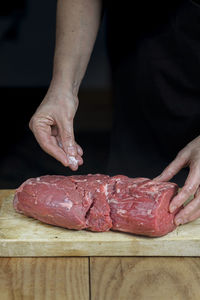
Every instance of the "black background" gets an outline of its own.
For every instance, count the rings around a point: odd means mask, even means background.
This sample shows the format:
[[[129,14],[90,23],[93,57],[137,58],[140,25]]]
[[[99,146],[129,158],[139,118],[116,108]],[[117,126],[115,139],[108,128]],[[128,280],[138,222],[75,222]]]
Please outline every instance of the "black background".
[[[118,110],[118,115],[115,111],[116,124],[120,119],[123,136],[124,130],[119,103],[120,87],[123,87],[126,92],[120,99],[128,102],[128,119],[132,119],[132,115],[137,119],[141,106],[137,102],[126,100],[132,96],[131,88],[135,85],[136,97],[149,99],[148,106],[144,105],[147,119],[152,120],[150,128],[154,136],[149,145],[143,144],[147,154],[152,145],[156,144],[160,155],[155,172],[161,171],[175,156],[182,147],[193,138],[198,135],[199,121],[199,112],[198,89],[193,89],[196,95],[184,91],[185,98],[181,102],[171,101],[172,111],[180,112],[177,119],[177,114],[170,114],[171,121],[162,117],[166,115],[162,103],[158,102],[153,96],[148,94],[148,89],[143,88],[143,81],[139,82],[138,75],[149,84],[152,79],[150,69],[141,76],[147,66],[137,63],[143,59],[143,52],[139,51],[139,56],[131,57],[130,53],[138,51],[135,42],[143,38],[151,38],[152,32],[158,36],[164,34],[169,18],[177,18],[183,34],[193,34],[190,38],[194,41],[199,33],[198,20],[200,8],[188,1],[162,1],[135,1],[135,11],[127,0],[123,3],[107,1],[109,19],[104,18],[95,46],[90,63],[79,93],[80,105],[75,121],[76,135],[77,142],[84,148],[84,164],[77,173],[102,173],[107,172],[113,114],[113,106]],[[15,1],[15,5],[10,6],[5,3],[1,4],[0,23],[0,88],[1,110],[0,188],[14,188],[29,177],[45,174],[73,174],[70,170],[63,167],[56,161],[41,150],[27,126],[30,118],[45,95],[51,78],[55,35],[55,25],[56,1],[43,1],[38,3],[33,0],[25,0],[23,1]],[[116,168],[119,163],[115,162],[116,172],[123,170],[124,175],[145,176],[146,161],[140,160],[141,172],[135,168],[135,173],[130,170],[130,156],[127,151],[127,158],[123,164],[123,168]],[[186,50],[182,52],[187,44],[178,44],[175,35],[174,44],[170,38],[169,43],[177,53],[186,53],[185,70],[193,64],[197,66],[196,62]],[[176,11],[182,2],[189,6],[189,12]],[[111,70],[107,55],[106,38],[111,60]],[[149,169],[155,168],[153,161],[149,155]],[[138,135],[143,132],[143,128],[136,124]],[[188,121],[187,111],[190,116],[195,114],[195,120]],[[131,74],[134,66],[138,67],[139,73]],[[196,80],[195,84],[198,88],[197,74],[195,68],[193,74]],[[199,45],[194,44],[197,49],[193,52],[198,54]],[[112,94],[113,88],[111,82],[114,82],[114,98]],[[189,96],[194,97],[191,106]],[[186,175],[184,171],[180,183]],[[106,24],[109,30],[106,34]],[[113,75],[111,81],[110,69]],[[151,55],[155,55],[153,49]],[[131,113],[135,108],[135,114]],[[179,78],[178,72],[175,77]],[[135,76],[134,85],[132,80]],[[115,155],[118,161],[119,156]],[[129,79],[125,79],[127,74]],[[181,98],[180,93],[177,98]],[[131,140],[129,136],[126,140]]]

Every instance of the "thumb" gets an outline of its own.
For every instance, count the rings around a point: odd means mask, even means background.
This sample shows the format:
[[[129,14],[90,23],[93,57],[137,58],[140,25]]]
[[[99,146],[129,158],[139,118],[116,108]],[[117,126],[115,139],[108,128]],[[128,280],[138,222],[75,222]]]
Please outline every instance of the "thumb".
[[[73,120],[68,121],[68,120],[63,121],[65,122],[61,122],[58,124],[60,139],[61,137],[62,146],[66,154],[72,155],[75,156],[77,155],[77,149],[74,136],[73,124]]]
[[[82,159],[77,152],[77,146],[74,138],[73,121],[65,120],[66,121],[58,124],[59,129],[59,133],[62,145],[62,147],[64,150],[66,154],[66,158],[68,162],[69,167],[74,171],[75,171],[79,168],[77,167],[82,164]]]

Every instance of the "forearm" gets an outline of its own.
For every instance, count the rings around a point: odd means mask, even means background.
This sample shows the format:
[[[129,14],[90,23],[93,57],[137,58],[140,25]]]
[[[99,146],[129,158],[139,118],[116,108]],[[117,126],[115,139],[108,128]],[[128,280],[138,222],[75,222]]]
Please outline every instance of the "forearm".
[[[81,81],[85,73],[87,66],[94,44],[100,23],[102,6],[102,0],[58,0],[57,9],[56,43],[54,61],[53,76],[51,85],[56,86],[64,90],[69,89],[73,94],[77,94]]]

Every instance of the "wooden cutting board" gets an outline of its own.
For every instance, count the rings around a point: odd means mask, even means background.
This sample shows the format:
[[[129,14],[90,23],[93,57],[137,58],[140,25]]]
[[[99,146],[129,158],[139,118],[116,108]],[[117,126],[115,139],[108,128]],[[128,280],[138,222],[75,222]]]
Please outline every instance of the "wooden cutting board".
[[[41,223],[42,222],[24,216],[15,212],[12,205],[14,193],[14,190],[0,190],[0,256],[4,257],[23,256],[200,256],[200,219],[185,225],[180,226],[174,231],[163,237],[157,238],[144,237],[133,235],[126,233],[110,232],[98,233],[90,232],[85,230],[79,231],[65,229]]]

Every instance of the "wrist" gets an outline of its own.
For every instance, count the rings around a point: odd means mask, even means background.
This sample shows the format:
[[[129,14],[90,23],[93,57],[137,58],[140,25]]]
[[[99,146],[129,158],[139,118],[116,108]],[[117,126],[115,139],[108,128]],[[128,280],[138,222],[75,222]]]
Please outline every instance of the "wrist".
[[[80,83],[77,81],[70,78],[65,77],[67,76],[63,76],[60,74],[53,74],[53,76],[50,85],[50,89],[52,90],[59,91],[60,93],[68,95],[69,94],[74,95],[72,96],[77,97],[79,89]]]
[[[76,107],[78,107],[78,96],[72,92],[72,90],[71,85],[67,83],[68,84],[63,83],[59,80],[58,82],[53,80],[52,80],[49,87],[46,95],[42,102],[46,103],[46,102],[55,104],[56,103],[59,105],[65,105],[66,103],[70,103]]]

